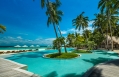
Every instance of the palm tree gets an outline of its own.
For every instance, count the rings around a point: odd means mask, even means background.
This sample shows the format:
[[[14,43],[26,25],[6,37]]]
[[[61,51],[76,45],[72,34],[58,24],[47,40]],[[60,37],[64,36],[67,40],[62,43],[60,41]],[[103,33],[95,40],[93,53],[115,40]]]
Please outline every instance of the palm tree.
[[[84,41],[84,37],[79,34],[80,33],[75,33],[75,42],[74,43],[77,49],[82,46]]]
[[[102,47],[101,45],[103,42],[106,44],[104,41],[105,40],[105,37],[103,36],[99,28],[95,28],[91,36],[90,36],[90,38],[89,38],[90,41],[94,41],[96,44],[97,46],[96,49],[100,46]],[[106,46],[106,45],[105,46]]]
[[[85,17],[83,16],[84,12],[81,13],[81,14],[74,19],[72,20],[73,26],[76,26],[76,30],[77,28],[80,32],[81,28],[83,30],[88,27],[88,17]],[[86,38],[88,37],[86,36],[85,34]],[[88,40],[87,41],[88,43]]]
[[[65,39],[62,35],[59,25],[57,25],[59,32],[61,37],[64,38],[64,44],[63,42],[64,46],[65,52],[66,54],[67,52],[66,46]]]
[[[96,29],[96,32],[98,30],[98,32],[100,32],[104,38],[105,36],[106,35],[106,37],[108,37],[108,25],[106,26],[106,24],[105,24],[105,18],[106,18],[104,14],[94,14],[96,18],[94,19],[94,22],[93,22],[93,28],[95,28]],[[106,42],[104,42],[105,43],[105,48],[108,49],[108,38],[106,39]],[[107,26],[107,29],[106,29]],[[105,34],[106,33],[106,34]]]
[[[69,46],[73,47],[74,45],[75,36],[72,32],[72,34],[69,33],[66,40],[68,42],[68,46]]]
[[[41,7],[44,8],[46,7],[47,8],[46,15],[48,16],[47,25],[49,28],[49,24],[53,24],[54,29],[56,36],[56,38],[58,38],[58,34],[56,30],[56,24],[57,26],[61,36],[62,37],[61,31],[58,25],[59,25],[59,21],[61,21],[61,17],[63,14],[63,12],[59,10],[58,9],[59,5],[60,7],[61,2],[59,0],[55,0],[55,2],[51,2],[50,0],[41,0]],[[65,51],[66,52],[67,52],[65,44],[64,43]],[[59,47],[58,51],[59,49],[59,53],[61,53],[60,46]],[[32,0],[34,1],[36,0]]]
[[[55,0],[55,2],[50,2],[49,0],[45,1],[47,0],[41,0],[41,7],[44,8],[46,6],[47,9],[46,14],[48,17],[47,24],[49,27],[49,24],[53,24],[54,30],[55,30],[56,38],[58,38],[58,34],[56,30],[56,27],[58,27],[58,29],[60,33],[61,37],[62,37],[62,36],[59,26],[58,26],[55,25],[59,25],[59,21],[61,21],[61,17],[63,14],[64,13],[60,10],[58,10],[58,8],[60,5],[61,4],[59,0]],[[59,51],[59,55],[61,52],[60,47],[59,45],[59,50],[58,48]],[[65,51],[66,52],[67,52],[66,49],[66,47],[64,43]]]
[[[6,32],[6,27],[0,24],[0,33],[4,33],[5,30]]]
[[[83,31],[84,38],[89,39],[92,33],[91,30],[86,29],[86,30]]]
[[[114,7],[114,9],[119,10],[119,0],[115,0],[113,1]]]
[[[111,39],[111,48],[113,52],[113,46],[112,33],[112,28],[111,21],[112,23],[111,19],[112,15],[113,17],[117,11],[117,9],[114,9],[114,5],[113,7],[114,3],[114,0],[100,0],[99,5],[98,3],[98,8],[100,8],[101,12],[102,13],[106,15],[107,19],[106,19],[108,27],[109,25]]]

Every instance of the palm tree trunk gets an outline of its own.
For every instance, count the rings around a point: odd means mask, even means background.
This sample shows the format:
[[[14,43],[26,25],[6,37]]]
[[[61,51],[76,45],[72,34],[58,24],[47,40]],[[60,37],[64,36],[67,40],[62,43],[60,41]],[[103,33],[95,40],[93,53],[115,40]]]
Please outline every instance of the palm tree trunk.
[[[102,26],[101,28],[101,32],[103,37],[105,37],[103,33]],[[106,43],[104,41],[104,43],[106,47]]]
[[[58,38],[58,35],[56,30],[56,27],[55,24],[53,24],[54,30],[56,35],[56,38]],[[58,45],[58,50],[60,55],[61,53],[60,45]],[[59,44],[59,43],[58,43]]]
[[[108,24],[107,26],[107,31],[106,36],[106,40],[107,46],[106,44],[106,49],[109,50],[108,45]]]
[[[62,36],[61,31],[59,26],[57,24],[58,29],[60,33],[61,38]],[[67,51],[65,43],[64,44],[65,53],[67,53]]]
[[[110,10],[108,14],[109,20],[109,24],[110,30],[111,42],[111,49],[113,52],[113,44],[112,33],[112,27],[110,23]]]
[[[86,46],[88,47],[88,39],[86,34],[85,33],[86,39],[86,43],[87,45]]]
[[[57,33],[55,24],[53,23],[54,30],[56,35],[56,38],[58,38],[58,34]],[[58,45],[59,56],[61,53],[60,45]],[[47,0],[48,6],[49,7],[50,7],[49,2],[51,1]],[[50,8],[50,10],[51,10],[51,9]],[[59,44],[59,43],[58,42],[58,44]]]
[[[113,52],[113,44],[112,33],[112,28],[110,24],[109,23],[110,28],[110,32],[111,40],[111,49]]]

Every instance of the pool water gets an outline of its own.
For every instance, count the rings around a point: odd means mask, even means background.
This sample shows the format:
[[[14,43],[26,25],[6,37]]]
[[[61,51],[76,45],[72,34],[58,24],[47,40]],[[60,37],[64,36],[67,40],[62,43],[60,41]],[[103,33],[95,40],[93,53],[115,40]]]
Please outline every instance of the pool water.
[[[110,51],[107,52],[99,50],[91,51],[94,53],[82,54],[81,55],[81,56],[77,58],[71,59],[67,59],[63,60],[59,59],[51,59],[43,58],[42,56],[45,54],[56,52],[58,51],[56,50],[44,50],[44,51],[28,52],[16,54],[12,55],[8,57],[5,58],[15,61],[16,62],[17,62],[28,65],[28,70],[43,77],[80,77],[90,68],[97,64],[107,61],[114,59],[115,59],[119,58],[118,56],[119,55],[115,53]],[[70,51],[71,49],[72,48],[68,49]]]

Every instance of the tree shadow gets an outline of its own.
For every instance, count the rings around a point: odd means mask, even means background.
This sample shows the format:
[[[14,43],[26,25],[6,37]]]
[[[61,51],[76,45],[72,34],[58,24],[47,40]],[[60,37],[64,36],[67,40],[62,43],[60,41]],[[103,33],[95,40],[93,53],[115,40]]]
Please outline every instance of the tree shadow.
[[[94,65],[105,62],[110,60],[110,58],[104,58],[100,57],[96,59],[89,59],[91,60],[85,59],[81,59],[87,62],[92,63]]]
[[[114,59],[116,60],[112,60],[105,63],[105,64],[110,65],[114,65],[119,66],[119,59]]]
[[[56,71],[54,71],[50,73],[45,75],[44,77],[58,77],[58,75]]]
[[[92,52],[105,52],[105,50],[95,50]]]
[[[112,56],[118,56],[118,53],[113,53],[105,52],[101,52],[103,53],[98,53],[96,54],[100,54]]]
[[[74,73],[71,73],[63,75],[60,77],[83,77],[81,76],[85,73],[79,74]],[[50,73],[45,75],[45,76],[42,77],[59,77],[56,71],[54,71]]]
[[[83,73],[82,74],[70,73],[68,74],[66,74],[60,77],[82,77]]]
[[[87,71],[82,77],[103,77],[102,71],[103,69],[96,68],[92,68],[95,69],[90,73],[91,70]]]

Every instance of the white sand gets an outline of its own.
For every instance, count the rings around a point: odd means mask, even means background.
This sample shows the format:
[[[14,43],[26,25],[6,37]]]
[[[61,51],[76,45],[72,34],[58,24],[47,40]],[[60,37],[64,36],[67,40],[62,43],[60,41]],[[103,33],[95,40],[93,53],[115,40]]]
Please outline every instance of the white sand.
[[[0,57],[1,55],[5,55],[16,54],[18,51],[19,53],[19,50],[0,50],[0,52],[4,52],[1,54],[0,53]],[[37,51],[42,51],[46,49],[44,48],[40,49]],[[11,51],[15,51],[16,53],[12,53],[13,52]],[[25,50],[29,50],[30,49],[23,49]],[[11,53],[7,53],[8,51],[11,52]],[[35,50],[35,49],[34,48],[34,50]],[[30,52],[31,52],[32,51],[30,51]]]

